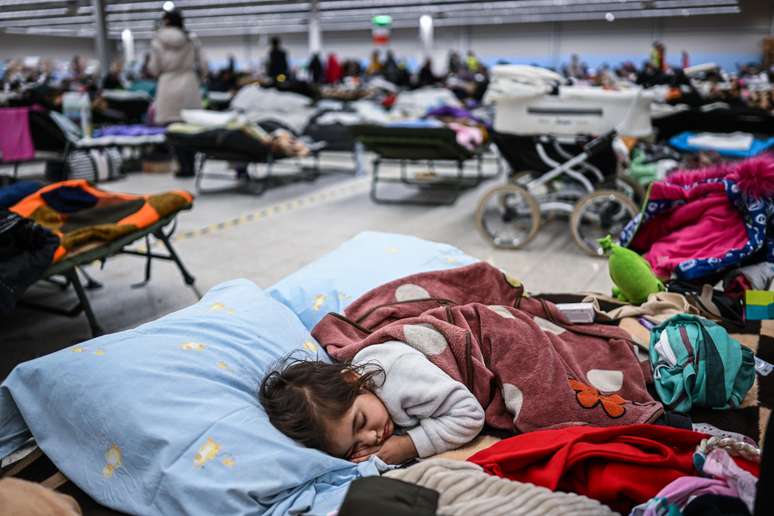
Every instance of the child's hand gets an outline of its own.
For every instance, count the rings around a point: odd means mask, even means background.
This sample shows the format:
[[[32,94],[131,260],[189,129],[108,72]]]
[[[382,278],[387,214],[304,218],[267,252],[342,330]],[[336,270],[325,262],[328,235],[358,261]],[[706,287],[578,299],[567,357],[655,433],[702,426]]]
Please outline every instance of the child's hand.
[[[406,435],[393,435],[388,440],[383,443],[381,447],[375,454],[387,464],[401,464],[410,459],[417,457],[417,452],[414,444],[410,436]]]
[[[368,460],[369,457],[379,451],[381,447],[379,445],[375,446],[361,448],[357,448],[352,454],[349,458],[350,462],[359,463]]]

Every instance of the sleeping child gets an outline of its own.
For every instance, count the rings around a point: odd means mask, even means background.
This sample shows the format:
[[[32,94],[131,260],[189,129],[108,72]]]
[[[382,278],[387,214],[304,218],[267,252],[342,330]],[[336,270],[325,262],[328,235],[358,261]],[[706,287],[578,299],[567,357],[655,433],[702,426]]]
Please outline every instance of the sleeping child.
[[[426,272],[398,279],[373,289],[350,304],[343,314],[328,313],[310,332],[338,365],[295,362],[266,377],[260,395],[272,423],[286,434],[303,443],[352,460],[363,460],[374,454],[393,464],[415,456],[425,457],[464,445],[475,437],[484,425],[503,431],[524,432],[575,425],[611,426],[654,422],[662,416],[664,407],[649,394],[646,383],[651,364],[639,361],[628,333],[617,327],[603,324],[578,324],[570,322],[553,303],[525,295],[522,284],[484,261],[455,269]],[[394,425],[407,431],[396,435]]]
[[[390,341],[365,348],[355,355],[350,363],[331,363],[287,359],[281,368],[267,375],[260,388],[260,399],[273,425],[288,436],[305,445],[354,462],[362,462],[374,454],[388,464],[399,464],[416,457],[426,457],[462,446],[478,435],[484,424],[484,411],[475,397],[463,384],[454,380],[417,350],[399,341]]]

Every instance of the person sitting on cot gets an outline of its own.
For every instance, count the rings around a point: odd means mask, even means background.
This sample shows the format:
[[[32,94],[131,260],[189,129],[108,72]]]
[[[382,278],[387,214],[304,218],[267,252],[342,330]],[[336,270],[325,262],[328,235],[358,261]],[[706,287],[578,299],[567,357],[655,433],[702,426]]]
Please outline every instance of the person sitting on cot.
[[[363,462],[374,454],[387,464],[401,464],[418,456],[424,458],[465,445],[478,435],[484,424],[484,409],[467,387],[453,379],[431,362],[420,352],[401,342],[392,341],[366,347],[355,355],[351,363],[329,363],[288,358],[264,378],[260,390],[260,401],[274,426],[286,435],[304,445],[353,462]]]

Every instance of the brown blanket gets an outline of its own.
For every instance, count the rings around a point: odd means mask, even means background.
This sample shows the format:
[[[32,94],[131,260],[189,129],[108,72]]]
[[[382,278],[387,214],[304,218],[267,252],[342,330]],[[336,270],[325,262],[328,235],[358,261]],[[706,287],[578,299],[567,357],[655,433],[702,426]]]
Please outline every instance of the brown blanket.
[[[485,262],[450,270],[418,274],[390,282],[367,293],[350,305],[344,315],[329,314],[313,329],[313,334],[336,360],[349,360],[365,346],[393,340],[403,341],[420,351],[453,378],[467,386],[485,409],[487,424],[496,428],[526,432],[541,429],[580,424],[603,426],[651,422],[663,413],[662,406],[649,395],[645,387],[646,371],[637,360],[632,343],[625,332],[615,326],[569,323],[552,303],[524,296],[522,284]]]

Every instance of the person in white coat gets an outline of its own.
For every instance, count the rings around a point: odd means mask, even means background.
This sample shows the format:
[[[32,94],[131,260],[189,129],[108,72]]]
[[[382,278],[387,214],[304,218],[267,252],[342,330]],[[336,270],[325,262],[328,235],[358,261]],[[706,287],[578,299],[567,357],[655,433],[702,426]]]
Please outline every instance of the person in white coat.
[[[166,124],[181,120],[181,110],[202,108],[202,102],[199,88],[200,84],[199,79],[204,70],[198,40],[185,30],[182,13],[178,10],[164,11],[161,28],[157,32],[151,45],[150,61],[148,67],[150,73],[158,78],[155,102],[155,124]]]

